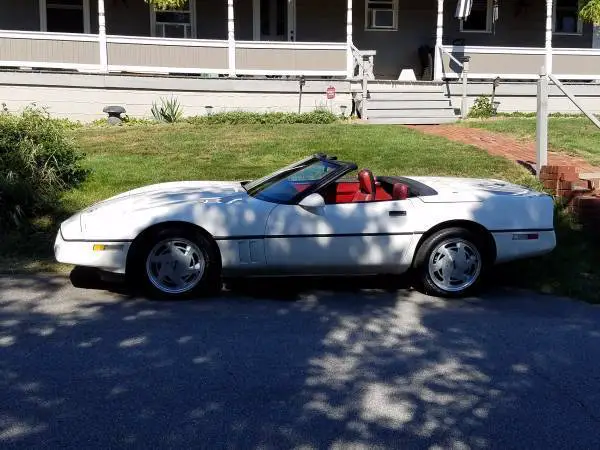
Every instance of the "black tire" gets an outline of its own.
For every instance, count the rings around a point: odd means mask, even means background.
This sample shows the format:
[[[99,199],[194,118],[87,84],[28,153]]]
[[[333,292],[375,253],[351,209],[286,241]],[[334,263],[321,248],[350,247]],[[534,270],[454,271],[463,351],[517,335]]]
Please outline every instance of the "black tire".
[[[429,237],[420,245],[415,256],[413,266],[413,274],[417,287],[425,293],[432,296],[448,298],[458,298],[471,295],[480,290],[488,269],[491,264],[490,252],[485,244],[485,240],[482,236],[464,228],[455,227],[440,230]],[[448,290],[440,286],[442,280],[432,278],[429,268],[429,262],[433,252],[442,245],[451,243],[457,240],[468,243],[479,255],[480,265],[478,273],[473,282],[464,288],[457,290]],[[460,286],[456,286],[453,288],[460,288]]]
[[[217,253],[216,243],[212,242],[201,232],[185,227],[174,226],[160,229],[145,235],[135,242],[132,248],[132,254],[128,264],[127,277],[131,287],[153,299],[168,300],[181,300],[218,295],[222,288],[220,260]],[[204,272],[198,282],[189,291],[178,293],[171,293],[163,291],[151,281],[146,269],[146,264],[149,254],[157,243],[167,239],[185,239],[195,244],[201,252],[205,262]]]

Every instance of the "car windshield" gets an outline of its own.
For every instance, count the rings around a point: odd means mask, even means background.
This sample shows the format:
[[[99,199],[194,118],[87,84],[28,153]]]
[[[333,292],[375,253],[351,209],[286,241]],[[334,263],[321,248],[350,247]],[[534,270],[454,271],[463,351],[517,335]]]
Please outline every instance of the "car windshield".
[[[328,160],[312,160],[299,163],[293,166],[289,166],[269,176],[245,186],[248,194],[254,197],[268,202],[289,204],[301,192],[319,182],[332,172],[340,169],[340,165]]]

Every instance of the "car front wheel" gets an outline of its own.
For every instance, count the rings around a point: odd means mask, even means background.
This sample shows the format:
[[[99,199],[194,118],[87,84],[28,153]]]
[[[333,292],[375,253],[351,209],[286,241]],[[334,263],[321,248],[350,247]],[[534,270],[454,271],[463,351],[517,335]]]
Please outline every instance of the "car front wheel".
[[[139,282],[144,291],[152,297],[167,299],[181,299],[196,296],[203,296],[216,293],[220,288],[220,275],[215,252],[208,239],[198,232],[186,229],[168,228],[151,234],[139,243],[133,263],[133,270],[134,280]]]
[[[443,297],[462,297],[474,292],[479,286],[488,265],[488,255],[482,238],[474,233],[464,228],[450,228],[439,231],[428,238],[420,247],[417,253],[414,266],[419,284],[427,294]]]

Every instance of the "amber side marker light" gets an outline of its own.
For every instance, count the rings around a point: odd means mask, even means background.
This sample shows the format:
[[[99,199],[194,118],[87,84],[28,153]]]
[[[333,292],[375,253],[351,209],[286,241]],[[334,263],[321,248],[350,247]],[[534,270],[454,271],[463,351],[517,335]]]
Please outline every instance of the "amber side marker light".
[[[93,247],[93,251],[102,251],[117,250],[121,250],[123,249],[123,245],[112,245],[98,244],[94,244]]]

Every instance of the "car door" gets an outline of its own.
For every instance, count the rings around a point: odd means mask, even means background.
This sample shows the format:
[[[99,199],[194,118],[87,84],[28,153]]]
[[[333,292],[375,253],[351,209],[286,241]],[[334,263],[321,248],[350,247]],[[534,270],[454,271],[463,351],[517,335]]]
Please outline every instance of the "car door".
[[[415,218],[412,199],[401,200],[335,204],[313,207],[303,207],[299,205],[279,205],[274,208],[267,221],[265,236],[265,246],[267,265],[270,271],[313,273],[317,274],[391,272],[400,272],[404,270],[403,257],[413,238]]]

